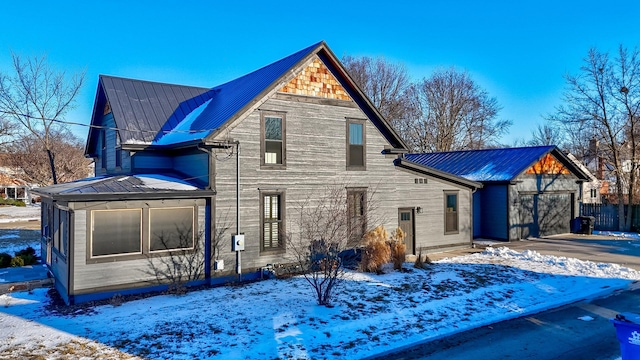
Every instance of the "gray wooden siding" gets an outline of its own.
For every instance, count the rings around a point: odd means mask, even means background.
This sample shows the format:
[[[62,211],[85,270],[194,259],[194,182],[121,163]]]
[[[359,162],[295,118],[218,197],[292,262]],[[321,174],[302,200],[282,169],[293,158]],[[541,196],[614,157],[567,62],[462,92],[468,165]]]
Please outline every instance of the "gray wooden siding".
[[[89,245],[90,235],[87,230],[87,223],[90,219],[90,210],[107,209],[146,208],[158,208],[176,206],[197,206],[197,218],[198,230],[205,230],[205,199],[193,200],[140,201],[128,201],[101,203],[75,203],[70,205],[74,208],[75,217],[73,239],[73,257],[74,267],[72,275],[73,286],[70,290],[71,295],[91,293],[99,290],[103,290],[156,285],[156,278],[147,272],[150,270],[149,258],[143,256],[139,259],[97,263],[87,263],[87,249]],[[143,222],[143,240],[148,248],[149,235],[148,222]]]
[[[284,190],[286,194],[286,221],[287,232],[294,232],[294,210],[299,203],[310,197],[317,197],[329,186],[367,187],[370,194],[375,191],[373,198],[376,209],[372,217],[376,222],[370,223],[369,228],[381,223],[390,231],[398,227],[398,207],[420,207],[424,209],[422,214],[416,214],[416,249],[455,246],[471,243],[471,190],[431,178],[427,178],[427,184],[416,184],[415,179],[423,176],[396,169],[393,164],[393,157],[386,157],[380,153],[388,143],[372,123],[367,122],[366,135],[366,171],[346,171],[346,119],[366,119],[365,115],[357,108],[335,106],[289,101],[271,98],[259,108],[266,111],[286,111],[287,164],[284,170],[260,169],[260,111],[255,111],[218,140],[228,137],[240,141],[241,181],[241,232],[245,232],[246,248],[242,255],[244,269],[254,269],[269,264],[287,262],[287,255],[260,254],[260,225],[259,190]],[[229,222],[235,231],[236,167],[235,159],[216,162],[216,213],[230,213]],[[459,190],[459,234],[444,235],[444,190]],[[226,264],[235,264],[235,259],[229,248],[224,248],[223,256]]]
[[[50,214],[54,216],[51,222],[47,217],[42,219],[43,224],[49,224],[53,227],[50,230],[52,246],[50,269],[56,280],[56,287],[61,293],[65,294],[68,287],[68,262],[66,257],[56,250],[53,250],[54,239],[57,234],[55,233],[62,231],[56,215],[55,206],[51,201],[43,201],[42,206],[45,207],[45,215]],[[44,260],[46,257],[46,251],[43,251],[42,255]],[[46,250],[46,242],[42,244]],[[48,212],[49,208],[52,212]]]
[[[522,219],[523,215],[521,209],[521,205],[518,200],[520,195],[527,194],[543,194],[547,193],[568,194],[575,194],[572,206],[572,211],[571,218],[578,216],[579,206],[578,202],[579,186],[577,182],[578,178],[574,174],[566,175],[529,175],[525,174],[519,176],[516,180],[515,185],[509,186],[509,240],[517,240],[521,238]]]
[[[508,185],[486,185],[476,193],[481,193],[481,207],[480,214],[473,214],[481,219],[480,230],[480,236],[492,239],[508,240],[508,226],[507,222],[508,218],[507,211],[508,206],[507,199],[507,195]]]

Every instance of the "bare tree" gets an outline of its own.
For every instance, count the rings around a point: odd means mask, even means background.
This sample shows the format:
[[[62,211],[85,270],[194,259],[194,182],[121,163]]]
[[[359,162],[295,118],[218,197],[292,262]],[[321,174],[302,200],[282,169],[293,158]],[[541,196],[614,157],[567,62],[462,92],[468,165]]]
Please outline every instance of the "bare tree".
[[[512,121],[496,119],[500,108],[495,98],[489,96],[487,92],[479,87],[466,72],[459,72],[454,68],[437,71],[414,86],[413,91],[414,106],[418,109],[418,117],[413,120],[406,137],[414,151],[447,151],[467,149],[478,149],[496,145],[501,135],[506,133]]]
[[[27,182],[43,186],[50,185],[53,181],[50,167],[49,158],[41,138],[31,134],[24,134],[9,145],[6,150],[11,156],[7,157],[8,166],[20,172],[23,179]],[[48,139],[56,146],[52,151],[54,158],[58,179],[64,183],[86,177],[90,174],[90,168],[91,160],[84,157],[84,142],[65,129],[51,129]]]
[[[12,142],[14,138],[16,127],[16,125],[5,118],[0,116],[0,151],[4,151],[6,146]]]
[[[351,56],[343,56],[342,62],[351,77],[365,93],[384,117],[402,134],[402,129],[405,123],[405,120],[412,117],[413,109],[408,93],[411,87],[411,82],[404,65],[390,62],[382,57],[373,58],[369,57],[356,58]]]
[[[533,132],[532,130],[532,135],[531,139],[527,143],[527,145],[534,146],[542,146],[555,145],[561,148],[564,146],[564,132],[553,123],[549,123],[541,125],[539,124]]]
[[[55,185],[58,181],[55,163],[55,150],[56,144],[51,135],[53,131],[58,130],[65,127],[59,122],[66,113],[73,108],[75,100],[84,82],[84,72],[75,74],[68,78],[64,71],[58,72],[49,65],[45,56],[23,59],[18,55],[12,53],[13,67],[13,74],[0,73],[0,114],[12,121],[22,125],[23,130],[33,135],[41,144],[48,157],[52,180]]]
[[[556,114],[548,118],[566,127],[569,133],[575,133],[581,131],[588,133],[603,145],[596,156],[604,158],[606,162],[613,166],[616,179],[616,192],[618,200],[619,230],[629,230],[633,213],[630,205],[628,213],[624,212],[625,194],[628,203],[632,205],[638,168],[638,144],[640,132],[640,54],[637,48],[630,51],[620,45],[615,59],[611,59],[607,52],[602,52],[594,48],[590,49],[577,75],[565,75],[567,87],[563,97],[563,104],[556,109]]]
[[[344,185],[333,185],[325,188],[323,192],[311,194],[295,206],[292,222],[295,226],[295,231],[287,234],[287,248],[290,252],[291,259],[298,270],[312,287],[315,299],[319,305],[330,306],[334,292],[341,282],[344,275],[345,250],[355,245],[350,241],[353,224],[349,216],[349,198]],[[363,220],[367,230],[375,221],[373,196],[376,191],[367,191],[367,197],[362,203],[364,207],[362,213],[366,219],[359,219],[355,227],[359,227]],[[359,236],[364,235],[357,229]]]

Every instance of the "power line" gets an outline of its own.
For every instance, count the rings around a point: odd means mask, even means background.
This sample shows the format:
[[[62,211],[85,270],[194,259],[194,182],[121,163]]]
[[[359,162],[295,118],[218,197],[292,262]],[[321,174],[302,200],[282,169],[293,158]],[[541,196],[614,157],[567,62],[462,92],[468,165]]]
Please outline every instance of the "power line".
[[[217,129],[215,128],[206,129],[190,130],[160,130],[156,131],[154,130],[132,129],[125,129],[100,125],[86,124],[75,122],[63,120],[48,118],[32,116],[32,115],[14,112],[10,112],[2,111],[3,114],[26,117],[26,118],[44,121],[49,121],[69,125],[81,126],[90,128],[110,130],[117,131],[124,131],[142,133],[149,133],[155,135],[159,133],[167,134],[174,133],[190,133],[209,132]]]

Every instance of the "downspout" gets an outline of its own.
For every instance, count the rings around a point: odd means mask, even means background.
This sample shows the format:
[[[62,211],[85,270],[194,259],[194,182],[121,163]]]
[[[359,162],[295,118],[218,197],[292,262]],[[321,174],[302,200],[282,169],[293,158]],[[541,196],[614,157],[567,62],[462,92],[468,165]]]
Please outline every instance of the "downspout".
[[[239,157],[240,153],[240,142],[236,140],[236,216],[236,234],[240,236],[240,161]],[[236,251],[236,271],[238,275],[240,281],[242,280],[241,259],[241,251]]]
[[[204,262],[204,269],[205,281],[207,285],[211,285],[211,277],[212,241],[211,237],[212,231],[212,226],[214,219],[212,216],[213,211],[213,197],[208,197],[206,200],[205,213],[205,217]],[[212,190],[212,174],[211,167],[213,159],[213,155],[211,150],[197,146],[198,150],[205,152],[208,156],[209,169],[208,174],[208,182],[207,189]]]

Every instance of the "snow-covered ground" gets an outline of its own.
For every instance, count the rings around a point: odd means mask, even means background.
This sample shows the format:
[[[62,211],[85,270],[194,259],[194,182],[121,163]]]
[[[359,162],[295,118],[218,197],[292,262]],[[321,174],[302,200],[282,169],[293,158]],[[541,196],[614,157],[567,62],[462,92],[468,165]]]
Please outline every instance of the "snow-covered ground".
[[[38,203],[35,205],[29,205],[24,207],[14,206],[0,206],[0,223],[5,223],[21,221],[31,221],[40,220],[41,212],[41,208]]]
[[[16,252],[24,249],[30,246],[36,250],[36,255],[40,256],[40,231],[36,230],[20,229],[0,229],[0,253],[7,253],[13,256]],[[40,211],[41,209],[39,205],[30,205],[25,207],[7,206],[0,206],[0,223],[14,223],[20,221],[33,221],[40,220]]]
[[[549,256],[530,251],[517,252],[505,247],[489,247],[483,253],[441,260],[425,270],[415,269],[407,262],[407,272],[392,271],[382,275],[349,272],[336,294],[333,308],[317,306],[311,290],[304,279],[269,280],[255,283],[195,291],[182,296],[164,295],[125,302],[116,297],[107,305],[74,308],[73,314],[52,306],[47,289],[0,295],[0,358],[57,358],[72,359],[89,358],[118,359],[139,358],[180,359],[255,359],[278,358],[348,359],[366,357],[419,342],[607,293],[640,279],[640,272],[613,264],[601,264],[569,258]],[[0,208],[0,220],[6,216],[17,221],[39,216],[39,207],[28,207],[14,211]]]
[[[74,315],[65,315],[50,307],[46,288],[0,296],[0,357],[21,358],[24,354],[72,357],[189,359],[193,358],[248,359],[362,358],[414,343],[499,321],[537,312],[563,304],[607,293],[640,279],[640,272],[613,264],[599,264],[570,258],[547,256],[531,251],[517,252],[504,247],[488,249],[482,253],[441,260],[425,270],[415,269],[407,262],[407,272],[392,271],[382,275],[349,272],[338,291],[332,309],[316,305],[312,292],[304,279],[269,280],[248,284],[195,291],[182,296],[164,295],[121,303],[115,298],[114,303],[80,310]]]

